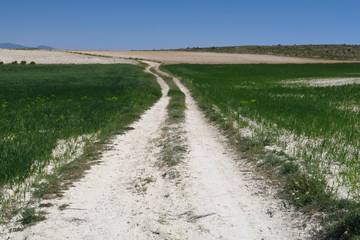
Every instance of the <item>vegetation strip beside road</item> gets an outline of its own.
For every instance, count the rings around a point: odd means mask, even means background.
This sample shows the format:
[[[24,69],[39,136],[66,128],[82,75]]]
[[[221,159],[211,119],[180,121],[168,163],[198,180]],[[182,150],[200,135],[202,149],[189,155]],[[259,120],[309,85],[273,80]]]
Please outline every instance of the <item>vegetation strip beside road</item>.
[[[311,86],[310,78],[356,78],[360,76],[360,64],[335,64],[331,65],[315,64],[302,65],[168,65],[163,68],[181,77],[207,115],[220,124],[240,150],[256,163],[259,168],[265,169],[267,173],[278,179],[283,188],[282,195],[290,200],[294,205],[310,212],[322,211],[328,214],[324,221],[325,230],[320,234],[322,239],[356,239],[360,234],[359,224],[360,220],[359,187],[359,118],[358,108],[360,105],[359,84],[352,84],[336,86]],[[336,195],[338,189],[346,189],[351,195],[353,199],[339,199]],[[342,172],[334,171],[334,166],[338,166]],[[265,147],[274,151],[263,151]],[[295,148],[288,148],[293,143]]]
[[[182,160],[187,150],[186,144],[185,143],[186,141],[183,136],[184,134],[183,126],[185,115],[186,104],[185,103],[185,95],[179,88],[175,83],[172,77],[166,76],[158,72],[153,68],[150,70],[155,74],[159,75],[167,84],[169,87],[168,95],[170,98],[169,103],[167,107],[167,116],[166,125],[162,129],[163,133],[162,134],[161,144],[162,148],[160,154],[160,160],[161,158],[160,167],[167,167],[168,169],[164,175],[164,177],[171,179],[178,177],[178,171],[174,167],[179,164]]]
[[[0,134],[0,188],[2,193],[0,197],[2,221],[6,223],[11,216],[22,211],[18,207],[18,203],[23,201],[29,190],[33,191],[35,197],[44,197],[49,198],[61,196],[61,191],[67,189],[75,179],[79,178],[99,156],[99,149],[104,149],[106,143],[112,135],[121,133],[127,130],[127,125],[139,118],[142,113],[159,99],[161,95],[159,86],[151,75],[144,73],[142,67],[128,64],[112,65],[35,65],[31,66],[1,65],[0,70]],[[23,211],[24,225],[36,219],[34,209]]]

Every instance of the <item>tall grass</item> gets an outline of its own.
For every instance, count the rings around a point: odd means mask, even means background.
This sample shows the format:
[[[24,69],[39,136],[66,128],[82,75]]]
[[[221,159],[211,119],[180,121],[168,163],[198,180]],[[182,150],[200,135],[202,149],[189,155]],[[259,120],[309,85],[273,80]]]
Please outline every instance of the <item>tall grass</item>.
[[[67,139],[89,134],[97,134],[101,136],[106,136],[120,131],[128,124],[138,118],[143,111],[154,103],[161,95],[159,87],[152,76],[144,73],[142,67],[130,65],[16,65],[0,65],[0,187],[20,183],[33,174],[43,168],[49,163],[52,153],[60,139]]]

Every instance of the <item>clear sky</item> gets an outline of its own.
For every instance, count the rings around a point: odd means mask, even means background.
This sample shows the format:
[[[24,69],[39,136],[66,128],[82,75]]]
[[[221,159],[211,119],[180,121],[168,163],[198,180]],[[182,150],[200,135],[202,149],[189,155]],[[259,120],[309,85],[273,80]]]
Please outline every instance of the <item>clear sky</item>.
[[[273,45],[280,44],[284,45],[303,44],[360,44],[360,0],[176,0],[25,0],[2,0],[0,4],[0,43],[10,42],[29,46],[48,45],[61,49],[137,50],[148,49],[161,49],[191,47],[250,45]]]

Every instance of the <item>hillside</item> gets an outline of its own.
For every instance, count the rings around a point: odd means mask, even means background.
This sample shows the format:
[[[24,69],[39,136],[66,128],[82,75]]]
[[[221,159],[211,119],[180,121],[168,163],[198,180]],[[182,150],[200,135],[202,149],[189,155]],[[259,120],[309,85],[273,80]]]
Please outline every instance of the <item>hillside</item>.
[[[7,43],[0,43],[0,48],[9,49],[43,49],[50,50],[54,49],[53,47],[42,45],[35,47],[30,47],[17,44]]]
[[[237,46],[219,47],[195,48],[177,49],[180,51],[208,52],[230,53],[249,54],[262,54],[284,56],[296,57],[317,58],[321,59],[344,60],[360,60],[360,45],[290,45],[278,45],[274,46]]]

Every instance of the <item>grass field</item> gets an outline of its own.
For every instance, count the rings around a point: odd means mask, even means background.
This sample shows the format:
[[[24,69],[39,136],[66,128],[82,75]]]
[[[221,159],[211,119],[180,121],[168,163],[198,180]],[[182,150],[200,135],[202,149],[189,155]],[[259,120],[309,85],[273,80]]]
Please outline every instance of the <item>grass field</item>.
[[[360,60],[360,45],[348,45],[342,44],[344,45],[291,45],[257,46],[239,46],[219,47],[197,48],[178,49],[184,51],[209,52],[229,53],[250,54],[262,54],[282,56],[298,57],[313,58],[328,59],[339,60]]]
[[[360,165],[359,160],[360,136],[360,84],[352,84],[337,86],[317,86],[306,84],[312,79],[360,77],[360,64],[337,64],[333,65],[319,64],[293,65],[286,65],[173,65],[165,66],[166,69],[182,77],[191,81],[194,94],[200,96],[218,107],[224,115],[241,127],[250,130],[251,136],[266,145],[275,145],[293,156],[303,160],[302,165],[311,174],[320,174],[334,179],[357,196],[360,186]]]
[[[138,118],[144,110],[150,107],[161,95],[160,88],[152,76],[144,73],[142,67],[131,65],[0,65],[0,187],[9,186],[20,183],[33,174],[38,172],[58,157],[59,153],[67,154],[66,143],[80,144],[92,137],[100,138],[122,131],[126,125]]]
[[[360,161],[359,157],[360,141],[360,87],[359,80],[351,79],[360,77],[360,64],[349,64],[261,65],[165,65],[164,69],[180,77],[189,88],[202,109],[208,112],[220,113],[221,119],[227,123],[226,128],[234,128],[243,135],[240,140],[240,149],[244,148],[241,142],[244,136],[253,142],[252,148],[256,150],[260,144],[276,155],[261,152],[257,155],[253,151],[249,156],[254,157],[259,167],[266,167],[270,173],[284,180],[283,194],[299,207],[304,207],[311,211],[315,209],[327,212],[329,217],[324,220],[326,227],[322,239],[354,239],[360,235],[360,230],[357,226],[360,220]],[[322,81],[312,79],[332,79],[334,78],[350,78],[346,83],[331,85],[328,80]]]

